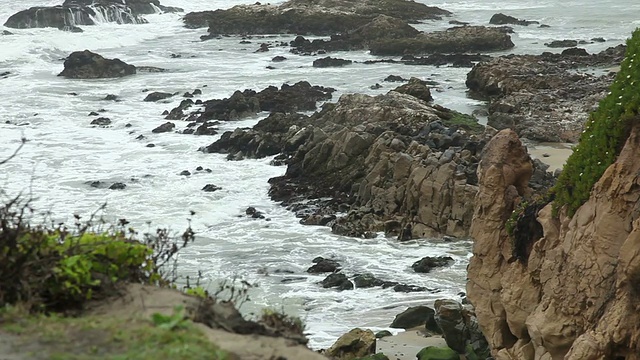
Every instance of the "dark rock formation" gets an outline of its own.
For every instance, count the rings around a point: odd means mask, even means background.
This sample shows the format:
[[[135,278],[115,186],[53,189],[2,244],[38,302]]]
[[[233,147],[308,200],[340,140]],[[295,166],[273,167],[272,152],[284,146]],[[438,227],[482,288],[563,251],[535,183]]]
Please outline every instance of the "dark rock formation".
[[[341,273],[333,273],[328,275],[325,279],[321,281],[322,288],[336,288],[339,290],[351,290],[354,288],[354,284],[349,280],[348,280],[347,276]]]
[[[126,184],[120,182],[116,182],[109,186],[109,189],[112,190],[122,190],[126,188]]]
[[[318,257],[313,260],[314,265],[307,269],[307,273],[318,273],[335,272],[339,270],[341,266],[336,260],[326,259],[322,257]]]
[[[545,43],[544,45],[551,48],[568,48],[575,47],[579,44],[577,40],[555,40],[548,43]]]
[[[369,46],[371,53],[375,55],[387,55],[398,56],[410,54],[416,55],[434,53],[458,53],[482,51],[488,51],[505,50],[514,47],[510,37],[504,29],[480,26],[464,26],[460,27],[454,27],[443,31],[439,31],[428,33],[422,33],[412,38],[392,39],[385,39],[372,42]]]
[[[392,328],[396,328],[409,329],[421,326],[425,326],[429,322],[433,322],[434,320],[435,310],[426,306],[414,306],[416,307],[411,307],[396,316],[390,326]]]
[[[213,184],[206,184],[202,189],[203,191],[208,192],[214,192],[222,189],[222,188]]]
[[[143,101],[148,102],[154,102],[169,98],[175,95],[175,94],[163,92],[152,92],[147,95]]]
[[[526,20],[518,19],[512,16],[506,15],[502,13],[497,13],[492,16],[490,20],[490,24],[499,25],[516,25],[527,26],[533,24],[539,24],[539,21],[530,21]]]
[[[281,33],[327,35],[348,32],[366,24],[379,15],[385,15],[407,21],[414,22],[427,19],[437,19],[450,14],[448,11],[411,1],[399,0],[366,0],[358,2],[358,6],[354,6],[353,1],[343,0],[290,0],[278,6],[257,3],[252,5],[238,5],[226,10],[221,10],[189,13],[184,18],[185,25],[192,28],[209,26],[208,30],[211,35],[224,34],[268,34]]]
[[[415,272],[424,273],[428,273],[434,268],[439,267],[443,267],[451,265],[454,261],[452,257],[444,256],[433,257],[427,256],[416,262],[411,266]]]
[[[405,84],[400,86],[393,90],[393,91],[413,96],[423,101],[428,102],[433,100],[427,82],[417,78],[413,77]]]
[[[317,59],[313,61],[313,67],[317,67],[321,68],[328,67],[341,67],[347,65],[352,64],[352,60],[339,59],[341,58],[324,57],[326,58],[323,58]]]
[[[64,70],[57,76],[62,76],[70,78],[81,79],[112,78],[136,74],[136,67],[128,64],[118,59],[107,59],[98,54],[86,50],[71,53],[64,61]]]
[[[175,128],[175,124],[171,122],[167,122],[157,127],[152,130],[152,133],[160,133],[171,132]]]
[[[271,86],[259,92],[252,90],[237,91],[229,98],[208,100],[204,102],[204,110],[194,112],[186,116],[186,120],[193,121],[200,123],[210,120],[235,120],[256,114],[261,111],[289,113],[299,111],[315,110],[317,102],[330,99],[335,89],[318,86],[311,86],[307,81],[302,81],[293,85],[283,84],[279,90],[276,86]],[[185,117],[184,112],[193,102],[185,100],[167,116],[167,119],[177,119]]]
[[[488,124],[497,129],[512,128],[521,136],[533,140],[559,142],[573,142],[577,141],[588,115],[605,95],[613,79],[613,74],[595,76],[582,69],[598,67],[605,69],[613,67],[619,64],[624,54],[624,46],[618,46],[593,55],[576,56],[573,52],[566,54],[543,53],[542,55],[508,55],[477,64],[468,74],[466,84],[475,94],[490,99]]]
[[[15,28],[52,27],[63,29],[80,25],[94,25],[96,18],[104,19],[109,22],[115,22],[120,24],[143,23],[147,21],[139,15],[156,13],[156,9],[167,12],[183,11],[179,8],[162,6],[157,0],[67,0],[62,5],[50,7],[33,7],[19,12],[9,17],[4,26]]]
[[[107,126],[111,124],[113,122],[108,118],[104,117],[100,117],[91,121],[91,125],[103,126]]]

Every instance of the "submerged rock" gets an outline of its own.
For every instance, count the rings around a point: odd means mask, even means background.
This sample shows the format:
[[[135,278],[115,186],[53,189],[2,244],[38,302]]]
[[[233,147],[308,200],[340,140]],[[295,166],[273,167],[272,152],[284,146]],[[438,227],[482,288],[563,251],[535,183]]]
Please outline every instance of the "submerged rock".
[[[411,266],[414,271],[420,273],[429,273],[433,268],[440,267],[451,266],[454,262],[453,258],[447,256],[443,256],[433,257],[427,256],[416,262]]]
[[[148,22],[139,15],[156,13],[156,9],[166,12],[177,12],[183,10],[179,8],[163,6],[156,0],[71,0],[66,0],[62,5],[47,7],[33,7],[19,12],[9,17],[3,26],[15,28],[53,27],[63,29],[67,26],[75,27],[79,25],[95,25],[94,19],[99,18],[105,21],[121,24],[135,24]]]
[[[341,67],[347,65],[352,64],[352,60],[339,59],[341,58],[324,57],[326,58],[317,59],[313,61],[313,67],[317,67],[321,68],[328,67]]]
[[[71,53],[64,61],[64,70],[57,76],[63,76],[68,78],[83,79],[110,78],[121,77],[136,74],[136,67],[128,64],[118,59],[107,59],[98,54],[86,50]]]
[[[490,20],[490,24],[499,25],[505,25],[509,24],[516,25],[526,26],[534,24],[539,24],[539,21],[530,21],[526,20],[518,19],[512,16],[506,15],[502,13],[497,13],[492,16]]]

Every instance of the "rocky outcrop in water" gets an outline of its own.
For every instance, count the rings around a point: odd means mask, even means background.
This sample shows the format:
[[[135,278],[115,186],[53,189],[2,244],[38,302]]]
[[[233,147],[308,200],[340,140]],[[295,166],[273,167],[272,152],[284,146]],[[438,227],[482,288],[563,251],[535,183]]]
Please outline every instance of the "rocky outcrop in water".
[[[495,13],[491,18],[489,22],[494,25],[515,25],[528,26],[534,24],[539,24],[539,22],[520,19],[516,18],[512,16],[501,13]]]
[[[378,55],[387,55],[398,56],[410,54],[416,55],[420,54],[439,53],[461,53],[468,52],[505,50],[515,47],[509,35],[504,29],[492,27],[476,26],[461,26],[451,28],[444,31],[439,31],[428,33],[421,33],[414,37],[398,39],[384,39],[371,43],[369,47],[371,54]]]
[[[145,19],[139,15],[152,14],[157,11],[172,12],[183,11],[179,8],[163,6],[156,0],[66,0],[62,5],[49,7],[33,7],[19,12],[9,17],[4,26],[14,28],[53,27],[63,29],[70,26],[85,25],[93,25],[98,21],[113,22],[121,24],[129,24],[146,23]]]
[[[64,70],[57,76],[63,76],[69,78],[82,79],[113,78],[136,74],[136,67],[126,63],[118,59],[107,59],[98,54],[86,50],[71,53],[64,61]]]
[[[317,102],[331,99],[332,94],[336,89],[317,86],[311,86],[307,81],[301,81],[292,85],[284,84],[279,89],[274,86],[270,86],[258,92],[249,89],[235,92],[229,98],[208,100],[203,102],[204,108],[185,115],[184,111],[190,108],[194,102],[189,99],[182,101],[180,105],[169,112],[166,119],[183,119],[197,123],[201,123],[211,120],[235,120],[254,115],[262,111],[288,113],[300,111],[311,111],[317,109]]]
[[[576,142],[589,113],[594,110],[600,100],[605,96],[615,74],[593,75],[584,70],[590,68],[607,69],[618,65],[624,55],[624,46],[618,46],[596,54],[583,56],[570,53],[557,54],[545,53],[541,55],[508,55],[477,64],[468,74],[466,83],[469,89],[481,97],[490,98],[488,124],[497,129],[512,128],[521,136],[533,140],[559,142]]]
[[[266,34],[285,33],[300,34],[329,35],[348,32],[366,24],[379,15],[385,15],[411,22],[428,19],[439,19],[450,14],[448,11],[416,2],[403,0],[370,0],[355,2],[344,0],[291,0],[277,6],[268,4],[238,5],[226,10],[220,10],[189,13],[184,18],[185,26],[190,27],[209,27],[208,31],[211,35],[224,34]]]
[[[531,161],[513,130],[504,130],[491,140],[479,165],[479,191],[475,201],[474,219],[471,231],[474,242],[473,256],[468,267],[467,297],[475,306],[479,322],[497,360],[510,359],[640,359],[640,307],[638,303],[640,271],[640,222],[638,218],[640,163],[636,160],[640,147],[640,125],[632,123],[629,136],[616,161],[610,165],[592,189],[588,200],[570,217],[562,210],[555,214],[550,203],[534,213],[529,221],[541,230],[538,234],[527,237],[527,242],[520,245],[524,252],[516,258],[505,224],[515,206],[529,191],[527,183],[531,174]]]

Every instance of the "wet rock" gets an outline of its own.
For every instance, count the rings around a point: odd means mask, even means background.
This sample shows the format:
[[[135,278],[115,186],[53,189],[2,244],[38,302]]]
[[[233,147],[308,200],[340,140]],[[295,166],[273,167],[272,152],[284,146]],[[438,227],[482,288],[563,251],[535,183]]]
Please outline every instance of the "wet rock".
[[[67,25],[63,26],[58,28],[58,29],[63,31],[75,33],[80,33],[84,32],[84,30],[76,26],[70,25]]]
[[[416,307],[411,307],[396,316],[390,326],[392,328],[396,328],[409,329],[421,326],[425,326],[428,322],[433,322],[434,320],[435,310],[426,306],[414,306]]]
[[[328,57],[324,57],[326,58],[317,59],[313,61],[313,67],[321,67],[319,68],[328,67],[341,67],[343,66],[352,64],[352,61],[343,59]]]
[[[577,40],[555,40],[548,43],[545,43],[544,45],[551,48],[570,48],[575,47],[579,44]]]
[[[400,76],[394,75],[389,75],[382,81],[393,82],[405,82],[409,80]]]
[[[385,39],[373,42],[368,46],[372,55],[383,55],[400,56],[410,54],[415,55],[433,53],[461,53],[465,52],[506,50],[515,47],[510,37],[503,29],[490,27],[478,26],[464,26],[460,27],[454,27],[443,31],[439,31],[428,33],[422,33],[412,38],[392,39]]]
[[[459,360],[460,358],[459,354],[455,351],[449,348],[443,347],[428,346],[420,350],[416,356],[418,360]]]
[[[93,111],[89,113],[88,116],[97,116],[100,114],[97,112]]]
[[[526,20],[518,19],[512,16],[506,15],[502,13],[497,13],[492,16],[490,20],[490,24],[499,25],[505,25],[509,24],[516,25],[526,26],[534,24],[540,24],[536,21],[530,21]]]
[[[385,15],[407,21],[415,22],[419,20],[430,19],[437,19],[450,14],[448,11],[414,2],[399,0],[384,1],[378,0],[368,0],[359,2],[358,6],[354,7],[352,2],[343,0],[337,1],[329,1],[291,0],[276,6],[268,4],[238,5],[226,10],[209,11],[189,13],[183,19],[186,26],[192,28],[209,26],[208,32],[210,37],[214,37],[218,34],[279,34],[283,33],[300,34],[329,35],[348,32],[366,24],[379,15]]]
[[[71,53],[64,62],[64,70],[57,76],[63,76],[68,78],[81,79],[112,78],[136,74],[136,67],[128,64],[118,59],[107,59],[98,54],[86,50]]]
[[[406,55],[402,57],[401,62],[407,65],[426,65],[439,66],[450,65],[453,67],[473,67],[474,64],[483,61],[487,61],[491,59],[491,56],[479,54],[445,54],[437,53],[422,57],[418,57],[411,55]]]
[[[165,99],[169,98],[175,95],[175,94],[163,92],[152,92],[147,95],[143,101],[148,102],[154,102]]]
[[[407,83],[400,86],[393,90],[393,91],[413,96],[421,100],[428,102],[433,100],[427,82],[417,78],[413,77]]]
[[[571,48],[570,48],[563,50],[561,54],[563,55],[570,56],[589,56],[589,54],[586,50],[582,48],[577,48],[573,47]]]
[[[155,144],[151,143],[150,143],[146,145],[147,148],[151,148],[155,147]]]
[[[191,174],[191,172],[187,170],[182,170],[184,171],[181,171],[179,175],[182,176],[190,176]]]
[[[317,257],[312,261],[316,264],[307,269],[307,273],[318,273],[335,272],[339,270],[341,266],[336,260],[326,259],[322,257]]]
[[[2,33],[2,35],[14,35],[13,33],[7,30],[3,30]]]
[[[202,189],[203,191],[208,192],[214,192],[222,189],[222,188],[213,184],[206,184]]]
[[[412,265],[412,269],[416,272],[421,273],[429,273],[433,269],[439,267],[451,266],[454,262],[453,258],[447,256],[443,256],[433,257],[427,256],[416,262]]]
[[[333,273],[328,275],[325,279],[321,281],[322,288],[332,288],[336,287],[339,290],[350,290],[354,288],[354,284],[348,280],[347,276],[341,273]]]
[[[178,106],[167,113],[165,119],[170,120],[180,120],[185,117],[184,111],[189,109],[194,103],[193,100],[189,99],[184,99]]]
[[[167,72],[169,70],[162,68],[150,66],[137,66],[136,69],[138,72],[157,73]]]
[[[109,118],[103,117],[102,117],[92,120],[90,124],[92,125],[103,126],[107,126],[111,124],[112,122]]]
[[[122,190],[126,188],[126,184],[120,182],[116,182],[109,186],[109,189],[112,190]]]
[[[369,273],[359,274],[355,275],[353,279],[354,285],[358,288],[367,288],[381,286],[384,284],[384,281],[377,279],[374,275]]]
[[[108,101],[120,101],[118,96],[114,94],[109,94],[104,97],[103,100]]]
[[[520,136],[537,141],[562,142],[576,142],[581,134],[584,122],[607,92],[613,78],[612,74],[596,75],[585,72],[585,68],[610,68],[619,64],[624,53],[624,46],[614,47],[596,54],[585,56],[580,55],[543,53],[542,55],[508,55],[477,64],[467,75],[467,87],[478,96],[491,99],[488,109],[488,124],[498,130],[510,128],[516,131]]]
[[[148,22],[139,15],[148,14],[154,14],[158,8],[165,12],[178,12],[183,10],[179,8],[160,5],[159,0],[130,0],[126,1],[116,0],[103,0],[99,1],[89,0],[65,0],[62,5],[49,7],[33,7],[19,12],[9,17],[4,26],[15,28],[24,28],[47,27],[63,28],[71,23],[78,25],[95,25],[93,18],[99,14],[108,21],[123,24],[138,24]]]
[[[313,225],[324,226],[328,224],[336,219],[336,216],[332,214],[330,215],[321,215],[317,214],[315,215],[311,215],[307,217],[300,221],[301,224],[306,225]]]
[[[287,58],[283,56],[276,56],[271,60],[274,62],[281,62],[287,60]]]
[[[376,333],[375,334],[376,339],[385,338],[383,337],[393,336],[393,335],[390,331],[386,330],[383,330]]]
[[[414,285],[402,284],[398,284],[392,287],[395,292],[411,293],[409,292],[420,292],[429,291],[429,289],[425,287]]]
[[[375,349],[376,339],[374,333],[370,330],[364,330],[357,328],[343,335],[326,351],[326,355],[333,359],[340,360],[348,360],[367,356],[375,353]]]
[[[174,127],[175,129],[175,124],[171,122],[167,122],[157,127],[152,130],[152,133],[164,133],[173,131]]]
[[[257,219],[265,219],[265,218],[264,214],[260,211],[259,211],[254,207],[249,207],[245,210],[245,214],[252,218]]]

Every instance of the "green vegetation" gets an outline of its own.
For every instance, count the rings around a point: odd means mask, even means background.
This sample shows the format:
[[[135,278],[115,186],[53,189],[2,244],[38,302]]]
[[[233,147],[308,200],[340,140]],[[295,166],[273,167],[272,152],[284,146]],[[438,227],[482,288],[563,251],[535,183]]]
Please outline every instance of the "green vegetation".
[[[485,127],[479,123],[475,117],[471,115],[461,113],[456,111],[452,111],[453,116],[450,118],[442,121],[445,126],[450,127],[463,129],[472,133],[477,134],[482,133],[485,129]]]
[[[191,360],[224,360],[233,357],[214,345],[191,321],[184,318],[181,310],[169,316],[154,314],[153,321],[142,319],[127,319],[123,324],[123,319],[105,316],[60,317],[55,315],[30,314],[22,308],[6,307],[0,310],[0,321],[2,330],[14,335],[19,335],[20,343],[13,344],[22,349],[28,348],[32,359],[75,360],[96,360],[100,359],[117,360],[153,360],[165,358]]]
[[[626,140],[629,134],[630,125],[639,120],[640,106],[640,29],[636,29],[627,43],[626,55],[608,95],[601,101],[597,110],[591,114],[574,152],[569,158],[553,190],[555,195],[554,209],[557,210],[566,205],[570,217],[588,199],[593,186],[600,178],[608,166],[614,162]]]
[[[459,360],[460,356],[453,350],[447,347],[441,347],[429,346],[422,349],[417,355],[417,360]]]

